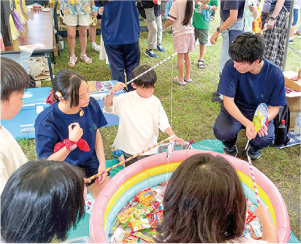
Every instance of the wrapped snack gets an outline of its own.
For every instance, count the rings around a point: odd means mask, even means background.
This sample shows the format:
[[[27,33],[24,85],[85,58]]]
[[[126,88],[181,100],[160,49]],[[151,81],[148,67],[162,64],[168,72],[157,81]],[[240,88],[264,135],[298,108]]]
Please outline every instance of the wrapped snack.
[[[130,228],[131,226],[131,231],[134,232],[149,228],[151,228],[150,224],[149,223],[148,219],[142,219],[136,220],[138,219],[133,219],[129,222]]]
[[[158,224],[158,218],[156,213],[154,212],[150,213],[147,215],[147,217],[152,228],[156,228]]]
[[[132,233],[132,235],[138,238],[147,242],[148,243],[155,243],[153,239],[153,238],[150,237],[145,235],[140,232],[134,232],[136,233]]]
[[[247,205],[247,209],[254,213],[256,209],[257,208],[255,204],[247,198],[246,199]]]
[[[125,235],[123,239],[122,238],[122,243],[138,243],[138,238],[128,233],[125,233]]]
[[[130,200],[126,205],[125,205],[123,209],[125,210],[133,207],[136,205],[137,205],[138,202],[135,201],[135,199]]]
[[[256,216],[253,212],[248,209],[247,210],[247,215],[245,223],[248,224],[254,219],[256,218]]]
[[[254,236],[253,238],[255,239],[262,238],[262,228],[261,224],[257,218],[255,219],[254,220],[250,222],[250,224],[253,230]]]
[[[162,210],[159,210],[155,211],[157,218],[158,223],[160,223],[163,219],[163,211]]]
[[[167,181],[160,183],[158,184],[162,186],[167,186],[169,181],[168,179]]]
[[[245,229],[243,235],[247,237],[252,238],[252,234],[250,229],[250,225],[249,224],[245,226]]]
[[[154,237],[158,235],[158,232],[156,230],[152,229],[152,230],[147,232],[147,233],[150,237]]]
[[[120,212],[117,216],[117,217],[119,221],[123,227],[124,228],[126,228],[128,224],[131,220],[132,219],[134,218],[133,209],[134,208],[128,208],[130,209],[126,209]]]
[[[139,202],[148,207],[149,206],[153,204],[156,200],[153,195],[151,190],[149,187],[145,189],[140,192],[134,197],[137,202]]]
[[[138,219],[145,218],[146,218],[146,215],[150,213],[152,210],[152,209],[147,207],[144,205],[140,203],[138,203],[133,209],[134,217]]]

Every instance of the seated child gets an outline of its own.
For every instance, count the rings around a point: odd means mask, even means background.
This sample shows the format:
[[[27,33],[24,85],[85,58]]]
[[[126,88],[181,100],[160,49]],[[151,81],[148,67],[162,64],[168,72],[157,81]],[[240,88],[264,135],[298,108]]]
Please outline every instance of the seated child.
[[[105,158],[102,137],[98,129],[108,124],[98,104],[94,98],[90,98],[89,93],[89,88],[85,77],[71,70],[61,70],[56,75],[53,82],[53,87],[54,101],[57,100],[53,105],[47,108],[42,112],[38,116],[35,123],[35,138],[37,155],[38,159],[45,158],[49,160],[65,161],[72,165],[76,165],[83,169],[88,178],[106,169]],[[97,178],[94,184],[94,180],[88,185],[88,189],[93,198],[96,198],[98,194],[111,178],[104,174]]]
[[[268,208],[262,202],[254,212],[261,222],[263,231],[262,240],[255,240],[243,236],[246,216],[246,200],[241,183],[237,175],[235,170],[227,160],[219,156],[215,156],[205,153],[194,155],[182,162],[173,174],[167,186],[163,201],[163,220],[157,228],[159,234],[157,240],[159,242],[175,243],[179,242],[184,243],[214,243],[231,242],[233,243],[270,242],[274,243],[279,242],[277,231],[274,226]]]
[[[25,70],[19,64],[12,60],[4,57],[1,57],[1,103],[1,120],[12,120],[20,111],[21,107],[23,104],[22,98],[24,93],[24,89],[27,89],[30,85],[30,79]],[[9,131],[0,124],[0,190],[0,195],[3,190],[5,185],[12,173],[22,165],[27,162],[27,159],[19,145]]]
[[[157,78],[155,71],[151,70],[141,77],[135,80],[132,84],[133,88],[137,90],[116,96],[112,94],[105,99],[104,105],[104,111],[108,113],[112,113],[119,116],[119,125],[117,135],[113,144],[114,148],[124,151],[125,158],[128,158],[157,143],[159,133],[159,129],[170,136],[174,135],[174,133],[171,128],[165,111],[159,99],[153,95]],[[146,65],[142,65],[135,68],[132,74],[132,79],[152,67]],[[156,153],[157,148],[153,148],[140,156],[126,163],[127,166],[146,156],[148,156]],[[111,90],[119,91],[126,87],[124,83],[118,82]],[[173,140],[185,146],[184,140],[175,136],[174,136]]]
[[[72,166],[65,162],[52,161],[48,160],[29,161],[15,171],[9,179],[5,187],[1,196],[1,242],[12,243],[31,243],[33,242],[40,243],[61,242],[67,240],[67,232],[72,226],[76,227],[76,225],[85,213],[86,188],[84,182],[84,173],[78,166]]]

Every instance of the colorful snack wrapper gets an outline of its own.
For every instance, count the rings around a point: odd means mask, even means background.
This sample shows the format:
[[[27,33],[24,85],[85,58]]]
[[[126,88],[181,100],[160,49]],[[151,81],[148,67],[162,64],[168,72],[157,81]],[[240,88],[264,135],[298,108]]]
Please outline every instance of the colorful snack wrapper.
[[[255,204],[247,198],[246,199],[247,205],[247,209],[254,213],[256,209],[257,208]]]
[[[160,183],[158,184],[162,186],[167,186],[169,181],[168,179],[167,181]]]
[[[253,229],[254,234],[254,238],[262,238],[262,228],[261,223],[257,220],[252,220],[254,221],[250,222],[250,224]]]
[[[138,203],[133,209],[133,211],[135,218],[139,219],[142,218],[146,218],[146,215],[150,213],[152,210],[153,209],[149,208],[144,205],[140,203]]]
[[[247,237],[252,238],[252,234],[250,229],[250,225],[246,225],[245,228],[243,235]]]
[[[147,242],[148,243],[155,243],[152,237],[147,236],[143,234],[140,232],[134,232],[136,233],[132,233],[132,235],[138,238]]]
[[[121,212],[117,215],[117,217],[119,221],[123,227],[124,228],[126,228],[128,224],[134,216],[133,212],[133,208],[128,208],[130,209],[126,209]]]
[[[134,236],[129,234],[130,233],[125,233],[125,235],[123,239],[122,238],[122,243],[138,243],[138,238]]]
[[[158,218],[156,213],[152,212],[153,213],[149,213],[147,216],[147,217],[152,228],[156,228],[158,224]]]
[[[248,209],[247,210],[247,215],[245,223],[248,224],[254,219],[256,218],[256,216],[253,212]]]
[[[136,220],[138,219],[134,219],[130,221],[129,224],[131,228],[132,233],[133,232],[136,232],[144,229],[151,228],[151,227],[148,220],[146,219],[142,219]]]
[[[117,219],[113,225],[109,234],[109,237],[113,236],[113,235],[117,228],[120,224],[119,220]]]
[[[137,202],[139,202],[148,207],[149,206],[153,204],[156,200],[150,188],[149,187],[145,189],[140,192],[134,197]]]

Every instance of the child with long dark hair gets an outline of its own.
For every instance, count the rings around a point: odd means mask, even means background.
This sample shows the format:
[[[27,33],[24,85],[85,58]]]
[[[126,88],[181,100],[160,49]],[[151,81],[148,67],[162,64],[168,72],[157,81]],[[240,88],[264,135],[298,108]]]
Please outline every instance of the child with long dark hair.
[[[168,20],[165,24],[164,28],[167,30],[168,26],[172,25],[174,50],[178,53],[178,62],[179,76],[174,78],[173,80],[181,85],[186,85],[186,82],[192,82],[192,79],[190,77],[190,70],[191,62],[190,58],[189,53],[195,49],[195,43],[194,28],[192,25],[192,17],[194,9],[194,0],[178,0],[173,3],[168,16]],[[184,76],[184,64],[185,62],[186,72]]]
[[[73,71],[67,70],[62,70],[57,73],[53,82],[53,92],[55,103],[43,111],[36,120],[35,125],[35,138],[37,155],[38,159],[45,158],[50,160],[65,161],[73,165],[77,165],[83,169],[88,178],[106,169],[105,158],[102,137],[98,129],[108,124],[98,104],[94,98],[90,98],[89,93],[89,88],[85,77]],[[97,178],[96,183],[93,181],[89,184],[88,189],[92,196],[95,198],[110,178],[105,174]]]
[[[84,172],[78,167],[72,166],[65,162],[52,161],[48,160],[37,160],[28,162],[15,171],[9,179],[5,187],[1,196],[1,242],[12,243],[38,243],[61,242],[66,240],[68,231],[72,226],[76,227],[76,225],[85,213],[85,201],[87,192],[84,181]]]
[[[246,201],[241,182],[238,177],[235,170],[227,160],[221,157],[205,153],[201,153],[190,157],[182,162],[173,174],[166,189],[163,201],[163,220],[157,228],[159,233],[157,241],[171,243],[210,243],[233,242],[240,243],[261,242],[243,236],[246,214]],[[255,213],[262,223],[263,241],[275,243],[279,242],[277,232],[272,222],[268,208],[261,202]]]

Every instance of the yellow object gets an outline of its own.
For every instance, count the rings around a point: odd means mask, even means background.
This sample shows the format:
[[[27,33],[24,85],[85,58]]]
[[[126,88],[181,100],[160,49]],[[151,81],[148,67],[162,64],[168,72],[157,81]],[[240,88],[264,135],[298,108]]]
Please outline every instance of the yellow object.
[[[20,5],[20,0],[15,0],[15,7],[18,12],[20,16],[20,18],[23,24],[25,24],[27,21],[22,12]]]
[[[25,0],[22,0],[22,4],[21,2],[22,6],[22,8],[25,14],[26,12],[27,14],[27,9]]]
[[[257,9],[259,13],[259,17],[253,21],[252,26],[253,24],[252,28],[255,33],[259,33],[261,29],[262,25],[261,14],[260,9],[258,6]]]
[[[91,16],[91,24],[92,26],[96,26],[97,24],[97,18],[93,16]]]
[[[11,31],[12,39],[13,41],[17,39],[20,35],[20,34],[15,25],[13,19],[12,15],[10,13],[9,18],[9,22]]]
[[[49,0],[49,4],[52,9],[54,9],[55,0]],[[57,8],[57,10],[60,10],[60,1],[58,1]]]

